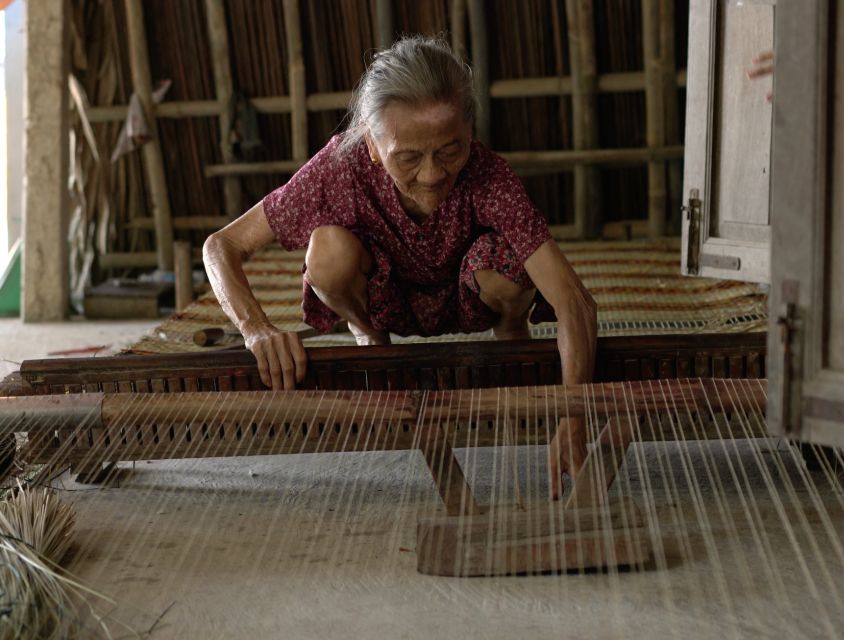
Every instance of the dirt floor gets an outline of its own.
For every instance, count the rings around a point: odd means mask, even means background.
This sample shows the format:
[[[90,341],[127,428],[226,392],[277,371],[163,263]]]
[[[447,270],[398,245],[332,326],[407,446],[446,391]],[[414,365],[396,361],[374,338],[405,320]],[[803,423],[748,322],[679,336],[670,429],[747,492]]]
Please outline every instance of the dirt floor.
[[[66,474],[58,479],[65,498],[78,506],[78,525],[70,570],[116,603],[99,603],[116,637],[131,637],[114,620],[153,638],[684,638],[835,638],[844,624],[844,493],[835,473],[810,472],[787,442],[763,440],[635,444],[613,491],[634,497],[643,509],[655,557],[644,569],[494,578],[440,578],[416,572],[416,517],[441,510],[429,472],[419,452],[332,453],[124,464],[106,486],[78,485]],[[50,350],[131,341],[153,325],[70,324],[25,326],[15,321],[0,321],[0,356],[8,360],[44,356]],[[544,452],[541,447],[457,452],[482,503],[503,487],[509,497],[517,476],[525,503],[545,499]]]

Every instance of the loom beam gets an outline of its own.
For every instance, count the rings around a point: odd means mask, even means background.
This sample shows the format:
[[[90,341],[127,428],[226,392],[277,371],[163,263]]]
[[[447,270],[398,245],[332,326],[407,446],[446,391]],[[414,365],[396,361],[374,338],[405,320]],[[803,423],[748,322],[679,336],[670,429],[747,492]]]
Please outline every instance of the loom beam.
[[[561,383],[561,369],[556,339],[414,344],[384,346],[308,348],[308,373],[300,389],[351,390],[437,390],[506,387]],[[14,395],[94,392],[166,392],[264,390],[252,354],[244,350],[183,354],[32,360],[23,362]],[[750,334],[607,337],[598,338],[595,374],[595,382],[647,379],[701,377],[728,378],[760,378],[765,376],[765,333]]]
[[[321,452],[419,449],[424,453],[450,513],[470,513],[477,509],[452,453],[451,447],[545,444],[555,433],[559,418],[587,415],[608,418],[649,413],[694,411],[703,414],[731,411],[764,411],[767,387],[764,380],[687,379],[594,384],[575,386],[527,387],[430,392],[408,391],[381,392],[324,391],[163,393],[159,394],[94,393],[0,398],[0,435],[25,432],[29,441],[22,458],[35,463],[68,462],[93,474],[104,462]]]

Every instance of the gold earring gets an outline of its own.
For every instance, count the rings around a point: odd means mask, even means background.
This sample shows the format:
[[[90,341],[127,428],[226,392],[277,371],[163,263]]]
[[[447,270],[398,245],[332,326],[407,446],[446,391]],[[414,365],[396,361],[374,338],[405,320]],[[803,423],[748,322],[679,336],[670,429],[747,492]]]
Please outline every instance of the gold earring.
[[[371,156],[371,161],[374,165],[378,165],[380,161],[379,160],[375,155]]]

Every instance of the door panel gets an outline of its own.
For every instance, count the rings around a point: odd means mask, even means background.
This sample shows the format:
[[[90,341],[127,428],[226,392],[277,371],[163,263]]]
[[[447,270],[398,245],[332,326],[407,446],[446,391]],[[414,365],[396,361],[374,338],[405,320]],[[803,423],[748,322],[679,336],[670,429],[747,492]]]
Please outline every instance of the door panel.
[[[686,274],[769,283],[770,222],[769,217],[770,168],[772,109],[766,98],[772,83],[770,77],[750,81],[745,74],[756,54],[773,48],[774,0],[693,0],[690,9],[690,23],[686,145],[684,191],[693,206],[688,206],[683,229],[683,270]]]
[[[780,4],[776,23],[777,51],[771,206],[773,264],[771,298],[772,322],[769,334],[769,388],[768,421],[770,431],[804,441],[837,446],[844,446],[844,260],[841,255],[844,239],[844,76],[844,11],[837,10],[838,3],[819,0]]]

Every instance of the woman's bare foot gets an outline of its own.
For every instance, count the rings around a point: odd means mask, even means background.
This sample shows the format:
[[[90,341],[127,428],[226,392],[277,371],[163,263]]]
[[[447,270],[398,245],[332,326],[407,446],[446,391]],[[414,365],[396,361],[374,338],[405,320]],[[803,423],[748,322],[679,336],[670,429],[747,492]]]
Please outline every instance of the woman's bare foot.
[[[508,327],[499,326],[493,327],[493,334],[497,340],[516,340],[531,339],[532,337],[527,322],[524,322],[523,327],[518,327],[506,326]]]
[[[391,343],[389,332],[383,331],[382,332],[374,331],[367,332],[349,322],[348,324],[349,330],[353,335],[358,346],[387,345]]]

